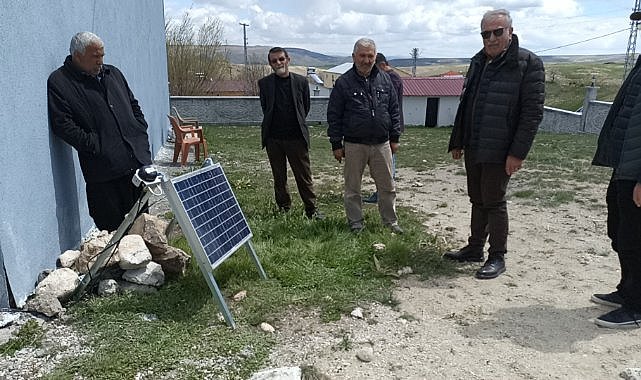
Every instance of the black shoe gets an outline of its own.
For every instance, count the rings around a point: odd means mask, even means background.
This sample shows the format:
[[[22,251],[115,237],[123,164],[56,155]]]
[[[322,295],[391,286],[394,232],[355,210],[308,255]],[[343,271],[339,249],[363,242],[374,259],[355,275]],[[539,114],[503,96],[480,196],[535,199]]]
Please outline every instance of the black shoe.
[[[306,217],[309,219],[314,220],[324,220],[326,219],[325,215],[321,212],[317,210],[316,210],[311,213],[306,213]]]
[[[392,224],[387,227],[392,231],[390,232],[392,232],[399,235],[404,233],[404,230],[397,224]]]
[[[590,299],[592,302],[603,305],[613,307],[621,307],[623,303],[623,299],[617,291],[606,294],[593,294]]]
[[[641,312],[635,311],[624,307],[620,307],[595,319],[595,324],[602,327],[617,329],[628,329],[641,327]]]
[[[369,197],[363,198],[362,202],[376,204],[378,200],[377,192],[373,192]]]
[[[360,223],[356,223],[351,225],[350,226],[350,230],[351,232],[356,234],[361,233],[364,229],[364,225]]]
[[[495,256],[490,256],[484,264],[476,273],[476,278],[481,279],[492,279],[497,277],[506,270],[505,266],[505,262],[503,257]]]
[[[482,262],[484,258],[483,249],[481,248],[475,248],[468,245],[458,251],[446,252],[443,256],[444,258],[460,262]]]

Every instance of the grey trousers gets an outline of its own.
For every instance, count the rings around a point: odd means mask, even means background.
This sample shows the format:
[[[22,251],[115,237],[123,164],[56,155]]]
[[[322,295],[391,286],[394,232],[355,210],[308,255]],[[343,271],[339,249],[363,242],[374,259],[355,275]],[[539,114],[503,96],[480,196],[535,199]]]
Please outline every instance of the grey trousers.
[[[374,179],[378,196],[378,208],[383,224],[387,226],[397,224],[397,216],[395,206],[396,193],[394,180],[392,174],[392,155],[389,142],[376,145],[360,144],[345,142],[345,158],[344,175],[345,185],[344,200],[346,215],[350,226],[363,225],[363,220],[361,190],[362,178],[366,165],[369,166],[370,175]]]

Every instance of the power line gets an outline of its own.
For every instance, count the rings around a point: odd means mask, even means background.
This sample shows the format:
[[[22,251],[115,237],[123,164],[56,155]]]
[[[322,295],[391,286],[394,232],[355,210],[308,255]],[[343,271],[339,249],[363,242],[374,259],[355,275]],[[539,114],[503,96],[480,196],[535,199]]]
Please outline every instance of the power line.
[[[536,54],[543,52],[562,48],[575,45],[594,40],[602,38],[629,30],[629,28],[625,28],[625,29],[618,30],[610,33],[580,41],[568,44],[555,47],[541,50],[535,51]]]

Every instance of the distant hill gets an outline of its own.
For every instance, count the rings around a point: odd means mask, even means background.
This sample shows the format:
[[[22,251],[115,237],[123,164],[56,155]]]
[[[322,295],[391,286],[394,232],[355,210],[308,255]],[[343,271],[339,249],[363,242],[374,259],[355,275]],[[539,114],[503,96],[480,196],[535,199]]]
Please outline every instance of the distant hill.
[[[297,48],[284,47],[287,51],[291,58],[291,64],[298,66],[311,66],[325,68],[333,67],[342,63],[351,61],[351,57],[342,57],[330,56],[310,51],[305,49]],[[247,55],[250,62],[256,61],[260,63],[267,63],[267,56],[271,46],[247,46]],[[244,47],[239,45],[226,45],[223,47],[227,49],[231,63],[236,64],[244,64]]]
[[[292,59],[292,65],[301,66],[312,66],[322,68],[329,68],[347,62],[351,62],[351,56],[342,57],[326,55],[300,48],[295,48],[285,47]],[[597,63],[621,63],[625,61],[625,54],[615,54],[611,55],[546,55],[541,57],[545,63],[580,63],[584,62]],[[417,66],[447,65],[464,65],[468,64],[471,57],[465,57],[461,58],[419,58],[417,61]],[[266,63],[268,51],[272,47],[266,46],[247,46],[248,56],[251,63],[254,59],[261,63]],[[238,64],[244,64],[244,50],[243,46],[237,45],[224,45],[228,52],[231,63]],[[409,67],[413,66],[413,61],[411,58],[403,59],[396,58],[388,60],[393,67]]]

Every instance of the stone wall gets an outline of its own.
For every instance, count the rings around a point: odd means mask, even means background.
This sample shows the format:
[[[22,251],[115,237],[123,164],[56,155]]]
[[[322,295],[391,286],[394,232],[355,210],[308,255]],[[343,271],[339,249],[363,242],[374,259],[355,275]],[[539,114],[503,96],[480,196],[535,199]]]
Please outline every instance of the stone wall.
[[[259,125],[262,119],[262,112],[258,96],[237,96],[212,97],[204,96],[198,97],[174,96],[170,98],[171,105],[177,108],[182,117],[195,117],[203,123],[222,125],[226,124],[239,125]],[[591,133],[598,134],[609,109],[612,103],[597,101],[588,101],[586,109],[585,120],[582,119],[582,113],[563,110],[549,107],[545,107],[543,120],[540,126],[541,131],[560,133]],[[307,119],[309,124],[326,123],[326,111],[329,97],[325,96],[311,97],[311,109]]]
[[[574,112],[545,106],[543,120],[539,126],[539,130],[542,131],[560,133],[564,132],[575,133],[582,131],[581,122],[581,112]]]
[[[172,107],[176,107],[181,116],[186,117],[194,117],[203,123],[220,125],[224,124],[241,125],[260,125],[263,116],[258,96],[222,96],[218,97],[206,96],[196,96],[192,97],[184,96],[172,96],[170,102]],[[326,111],[329,97],[325,96],[319,96],[317,97],[311,97],[311,106],[307,121],[311,124],[326,122]]]

